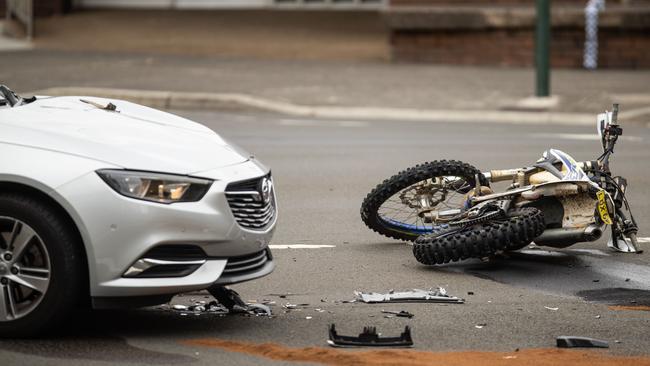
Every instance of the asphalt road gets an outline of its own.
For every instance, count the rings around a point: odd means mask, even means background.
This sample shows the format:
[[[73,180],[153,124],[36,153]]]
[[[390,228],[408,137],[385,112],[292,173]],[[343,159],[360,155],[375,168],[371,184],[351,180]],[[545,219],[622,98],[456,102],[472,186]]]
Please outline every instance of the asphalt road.
[[[366,325],[375,325],[384,335],[398,334],[407,324],[412,326],[416,349],[435,351],[470,350],[510,351],[518,349],[555,347],[555,336],[570,334],[609,340],[613,354],[650,355],[650,311],[614,311],[598,299],[621,304],[650,305],[650,251],[640,255],[608,253],[604,239],[563,250],[530,250],[488,263],[476,261],[430,268],[417,264],[407,244],[385,238],[368,230],[359,219],[359,207],[363,198],[377,183],[403,169],[420,162],[445,158],[463,160],[483,169],[519,167],[534,162],[545,149],[553,147],[567,151],[580,161],[599,156],[600,144],[589,136],[595,135],[595,128],[570,126],[446,124],[290,119],[277,116],[234,115],[183,111],[178,113],[203,123],[247,149],[272,167],[280,206],[278,228],[272,244],[318,244],[335,246],[316,249],[275,249],[276,271],[266,278],[235,286],[245,300],[275,300],[274,318],[214,315],[186,316],[163,307],[126,311],[105,311],[82,315],[56,337],[37,340],[0,340],[1,365],[100,365],[110,363],[138,364],[249,365],[283,363],[241,354],[184,344],[186,340],[212,338],[258,342],[277,342],[291,347],[326,346],[328,324],[335,323],[342,334],[356,334]],[[629,178],[629,198],[641,229],[639,237],[650,236],[650,172],[650,128],[627,125],[611,165],[615,173]],[[451,294],[467,299],[463,305],[419,304],[373,305],[335,302],[352,299],[356,290],[385,292],[391,289],[429,288],[442,286]],[[384,318],[382,310],[409,310],[415,318]],[[174,299],[174,304],[204,299],[205,294],[191,294]],[[310,304],[303,309],[286,312],[281,304]],[[291,294],[284,298],[271,294]]]

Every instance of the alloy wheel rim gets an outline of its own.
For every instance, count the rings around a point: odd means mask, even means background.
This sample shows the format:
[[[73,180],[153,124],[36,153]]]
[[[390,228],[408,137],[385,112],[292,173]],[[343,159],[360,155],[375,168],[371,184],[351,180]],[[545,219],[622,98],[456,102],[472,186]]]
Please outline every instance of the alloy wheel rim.
[[[43,241],[34,229],[22,221],[8,216],[0,216],[0,322],[12,321],[26,316],[37,308],[49,288],[51,277],[51,267],[49,254]]]

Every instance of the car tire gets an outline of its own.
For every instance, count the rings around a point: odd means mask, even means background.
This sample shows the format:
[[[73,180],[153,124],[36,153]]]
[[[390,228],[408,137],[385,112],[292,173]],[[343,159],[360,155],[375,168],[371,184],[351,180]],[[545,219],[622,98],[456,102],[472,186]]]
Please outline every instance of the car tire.
[[[40,199],[21,194],[7,193],[0,195],[0,268],[0,315],[0,338],[17,338],[38,336],[52,329],[67,319],[69,314],[78,307],[81,293],[86,293],[87,280],[81,243],[75,231],[59,210]],[[21,243],[26,243],[20,251]]]

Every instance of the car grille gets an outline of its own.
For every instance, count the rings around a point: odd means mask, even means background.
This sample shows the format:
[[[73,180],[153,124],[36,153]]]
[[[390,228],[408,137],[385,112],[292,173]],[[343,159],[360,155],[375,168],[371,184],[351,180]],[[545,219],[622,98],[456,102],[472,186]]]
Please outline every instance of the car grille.
[[[270,176],[239,182],[229,184],[226,189],[226,197],[232,212],[239,225],[245,228],[259,230],[266,228],[274,219],[276,212],[275,198],[272,183],[269,188],[270,191],[268,200],[263,200],[262,187],[262,180],[266,178],[270,183]]]
[[[228,258],[228,262],[223,272],[223,273],[231,276],[234,275],[239,275],[255,271],[264,265],[270,258],[268,250],[264,250],[248,255]]]

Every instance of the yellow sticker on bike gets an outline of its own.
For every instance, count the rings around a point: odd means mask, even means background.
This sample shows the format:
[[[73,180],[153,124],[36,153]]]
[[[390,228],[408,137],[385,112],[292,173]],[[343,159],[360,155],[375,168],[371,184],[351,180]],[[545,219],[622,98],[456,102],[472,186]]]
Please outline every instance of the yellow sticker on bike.
[[[606,194],[604,190],[601,190],[597,192],[598,205],[598,210],[601,218],[604,223],[608,225],[612,225],[612,220],[609,213],[606,200]]]

